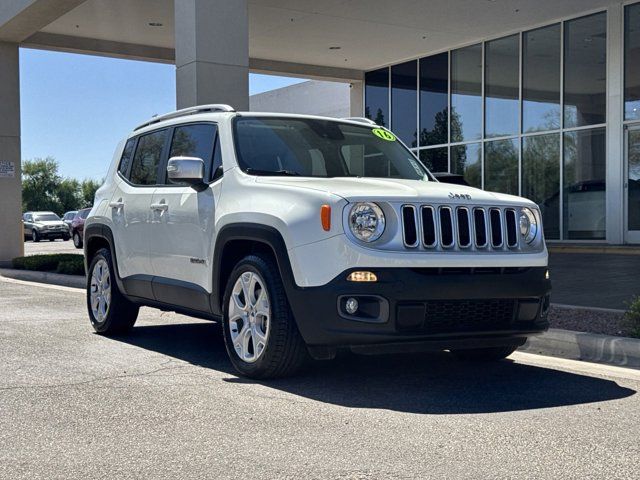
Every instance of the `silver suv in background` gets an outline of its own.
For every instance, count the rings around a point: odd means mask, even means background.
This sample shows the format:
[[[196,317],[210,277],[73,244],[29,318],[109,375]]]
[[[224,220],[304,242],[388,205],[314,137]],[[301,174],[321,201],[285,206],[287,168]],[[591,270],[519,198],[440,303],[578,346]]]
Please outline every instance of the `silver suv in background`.
[[[50,211],[39,211],[35,212],[28,212],[24,213],[23,217],[24,235],[25,239],[30,239],[35,242],[46,239],[53,240],[58,238],[67,241],[71,238],[68,227],[58,215]]]

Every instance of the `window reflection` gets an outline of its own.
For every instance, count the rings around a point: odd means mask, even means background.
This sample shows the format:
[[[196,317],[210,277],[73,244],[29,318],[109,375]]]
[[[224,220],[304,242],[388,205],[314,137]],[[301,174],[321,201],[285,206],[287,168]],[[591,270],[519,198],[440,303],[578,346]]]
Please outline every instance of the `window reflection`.
[[[391,67],[392,97],[391,103],[392,109],[392,127],[395,134],[407,145],[411,147],[417,147],[417,61],[412,61]]]
[[[522,195],[538,204],[541,210],[545,237],[549,239],[560,239],[560,231],[560,134],[549,134],[526,137],[523,140],[522,165]]]
[[[601,13],[565,22],[564,92],[564,114],[565,128],[575,127],[602,123],[606,122],[606,13]]]
[[[640,58],[640,4],[629,5],[625,9],[625,28],[624,32],[625,44],[625,120],[631,120],[640,119],[640,62],[638,61]]]
[[[420,142],[421,146],[439,145],[448,143],[448,53],[433,56],[420,59]]]
[[[485,133],[486,137],[497,137],[514,135],[518,133],[519,125],[519,35],[507,37],[485,43]]]
[[[383,68],[365,74],[365,116],[370,119],[374,120],[379,125],[384,126],[388,126],[389,116],[389,68]]]
[[[605,128],[568,132],[564,134],[564,173],[563,184],[564,206],[564,239],[605,239],[606,218],[605,209],[606,141]]]
[[[523,98],[522,112],[523,132],[530,132],[560,129],[560,80],[561,28],[559,24],[546,27],[523,33],[523,80],[522,94]]]
[[[475,143],[473,144],[459,145],[451,147],[451,169],[452,173],[461,174],[469,185],[478,188],[482,188],[481,157],[481,143]]]
[[[432,172],[448,172],[449,169],[448,164],[448,150],[445,146],[444,148],[437,148],[421,150],[419,154],[419,157],[423,164]]]
[[[451,142],[457,142],[482,139],[482,100],[481,96],[482,82],[482,45],[478,44],[451,52]]]
[[[484,186],[485,190],[516,195],[518,194],[518,164],[519,152],[518,139],[503,140],[495,141],[485,143],[485,175]]]

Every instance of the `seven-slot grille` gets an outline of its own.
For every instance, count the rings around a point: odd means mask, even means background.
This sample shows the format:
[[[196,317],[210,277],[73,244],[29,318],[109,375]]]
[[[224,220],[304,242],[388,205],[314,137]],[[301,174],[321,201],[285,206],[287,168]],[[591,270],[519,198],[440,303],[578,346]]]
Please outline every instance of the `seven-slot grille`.
[[[404,246],[411,249],[421,247],[430,250],[440,249],[445,250],[494,250],[517,249],[519,245],[519,236],[516,209],[510,208],[457,206],[443,205],[438,206],[426,205],[405,205],[401,206],[403,240]]]

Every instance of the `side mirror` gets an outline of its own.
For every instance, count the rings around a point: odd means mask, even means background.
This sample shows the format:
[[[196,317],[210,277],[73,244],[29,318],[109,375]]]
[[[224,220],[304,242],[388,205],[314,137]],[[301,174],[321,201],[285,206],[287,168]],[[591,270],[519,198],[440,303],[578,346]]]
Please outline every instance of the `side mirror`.
[[[188,185],[198,191],[202,191],[206,189],[207,185],[204,181],[204,162],[202,159],[194,157],[173,157],[169,159],[167,167],[168,179],[175,183],[183,183]]]

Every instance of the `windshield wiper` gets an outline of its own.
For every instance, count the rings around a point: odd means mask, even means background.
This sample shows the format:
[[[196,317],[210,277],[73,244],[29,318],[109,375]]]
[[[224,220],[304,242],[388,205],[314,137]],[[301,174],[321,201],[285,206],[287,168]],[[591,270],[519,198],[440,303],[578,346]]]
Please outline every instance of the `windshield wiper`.
[[[288,170],[266,170],[251,168],[245,168],[244,172],[252,175],[275,176],[300,176],[299,172]]]

